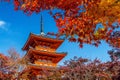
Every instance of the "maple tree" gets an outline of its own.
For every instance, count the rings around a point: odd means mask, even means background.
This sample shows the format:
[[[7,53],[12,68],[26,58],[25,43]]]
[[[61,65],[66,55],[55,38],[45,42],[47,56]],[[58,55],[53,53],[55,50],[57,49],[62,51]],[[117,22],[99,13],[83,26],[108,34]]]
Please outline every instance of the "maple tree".
[[[115,48],[120,48],[120,31],[114,31],[113,34],[110,35],[110,40],[108,40],[108,42],[110,45],[111,46]]]
[[[8,50],[8,52],[9,56],[6,56],[1,53],[0,54],[0,79],[5,80],[10,80],[11,79],[12,80],[16,78],[17,78],[17,74],[19,73],[19,69],[20,63],[19,64],[20,58],[20,57],[14,48],[12,48]]]
[[[12,73],[11,72],[9,68],[10,64],[9,66],[9,58],[1,53],[0,54],[0,80],[7,80],[12,78],[12,75],[8,73]]]
[[[90,44],[97,46],[100,44],[100,40],[104,40],[108,42],[111,38],[109,37],[115,29],[119,27],[120,19],[120,0],[64,0],[42,0],[14,0],[14,9],[17,10],[22,10],[29,15],[35,12],[38,13],[43,11],[44,10],[48,10],[51,15],[55,19],[57,27],[58,27],[59,31],[59,35],[64,35],[70,40],[68,41],[76,42],[80,43],[79,47],[83,47],[83,43]],[[114,22],[118,22],[118,24],[117,25],[113,25]],[[101,24],[101,26],[98,26],[98,24]],[[111,42],[113,44],[114,44],[112,40]],[[111,39],[113,40],[115,40],[115,39]]]
[[[8,61],[8,57],[3,55],[4,54],[0,53],[0,79],[4,79],[4,77],[7,77],[8,79],[8,74],[7,76],[5,75],[6,71],[6,69],[3,69],[8,66],[7,59]]]
[[[108,54],[109,54],[112,61],[117,60],[119,60],[120,58],[120,49],[115,49],[117,48],[110,50],[109,49]]]
[[[120,58],[120,31],[114,31],[116,32],[112,32],[114,33],[110,35],[111,40],[108,41],[109,45],[112,46],[113,49],[108,51],[108,55],[109,54],[112,61],[117,60],[115,59],[119,60]]]
[[[63,80],[97,80],[95,79],[102,80],[119,80],[120,78],[120,61],[116,60],[111,62],[109,61],[104,63],[103,64],[100,60],[96,59],[92,61],[87,59],[74,57],[75,58],[66,61],[64,66],[61,66],[59,69],[63,71],[62,76],[60,76],[60,80],[62,79]],[[55,78],[55,80],[58,78],[53,77],[54,80]]]

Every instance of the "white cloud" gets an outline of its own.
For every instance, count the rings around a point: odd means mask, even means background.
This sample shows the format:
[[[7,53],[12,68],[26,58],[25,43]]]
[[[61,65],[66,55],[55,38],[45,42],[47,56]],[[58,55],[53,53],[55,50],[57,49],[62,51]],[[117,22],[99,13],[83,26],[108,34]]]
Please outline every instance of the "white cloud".
[[[7,22],[1,21],[0,22],[0,27],[4,26],[6,23]]]
[[[8,30],[7,27],[7,23],[4,21],[0,20],[0,29],[2,29],[6,31]]]

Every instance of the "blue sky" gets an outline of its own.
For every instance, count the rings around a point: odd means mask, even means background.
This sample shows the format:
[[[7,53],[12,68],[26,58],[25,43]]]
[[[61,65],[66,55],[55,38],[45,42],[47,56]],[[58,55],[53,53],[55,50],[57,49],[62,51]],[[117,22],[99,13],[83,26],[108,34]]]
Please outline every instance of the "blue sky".
[[[22,11],[14,11],[13,5],[10,3],[0,3],[0,52],[6,54],[7,54],[7,50],[10,48],[16,48],[16,50],[21,54],[19,55],[24,56],[25,52],[24,53],[21,49],[25,43],[28,37],[30,32],[37,34],[40,34],[40,17],[41,13],[39,14],[34,14],[30,16],[25,15]],[[108,56],[107,51],[111,49],[108,44],[103,41],[102,40],[102,44],[97,47],[93,47],[95,46],[85,44],[83,48],[79,48],[78,44],[76,43],[72,43],[67,41],[69,40],[65,40],[63,44],[56,50],[59,52],[66,52],[68,53],[66,57],[61,61],[60,62],[59,64],[63,64],[64,61],[74,57],[75,56],[86,58],[93,59],[97,58],[103,61],[107,61],[110,60],[109,55]],[[44,23],[44,31],[45,33],[50,32],[57,32],[58,30],[55,23],[53,18],[46,12],[48,11],[43,11],[45,12],[42,12]]]

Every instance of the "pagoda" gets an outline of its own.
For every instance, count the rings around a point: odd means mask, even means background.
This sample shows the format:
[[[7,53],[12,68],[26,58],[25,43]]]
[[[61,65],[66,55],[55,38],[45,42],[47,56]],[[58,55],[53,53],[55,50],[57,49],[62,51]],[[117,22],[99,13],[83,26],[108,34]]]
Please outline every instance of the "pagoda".
[[[46,75],[43,74],[44,69],[45,70],[49,71],[57,67],[58,62],[62,60],[66,55],[66,53],[57,53],[56,50],[59,46],[63,43],[64,39],[60,39],[49,37],[47,36],[49,35],[45,35],[45,33],[43,31],[43,27],[42,16],[41,18],[41,33],[38,35],[31,33],[29,35],[28,39],[22,49],[24,51],[26,51],[26,53],[24,57],[27,62],[28,66],[27,64],[28,73],[35,76],[32,77],[35,78],[40,78]]]

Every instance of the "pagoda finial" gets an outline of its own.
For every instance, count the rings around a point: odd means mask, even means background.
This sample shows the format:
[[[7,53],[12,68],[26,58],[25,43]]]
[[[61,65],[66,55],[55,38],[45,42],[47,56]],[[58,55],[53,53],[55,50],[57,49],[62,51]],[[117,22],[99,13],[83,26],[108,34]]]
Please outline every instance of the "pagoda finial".
[[[41,26],[40,35],[44,36],[44,32],[43,27],[44,29],[43,23],[43,19],[41,14],[41,24],[40,28]]]

